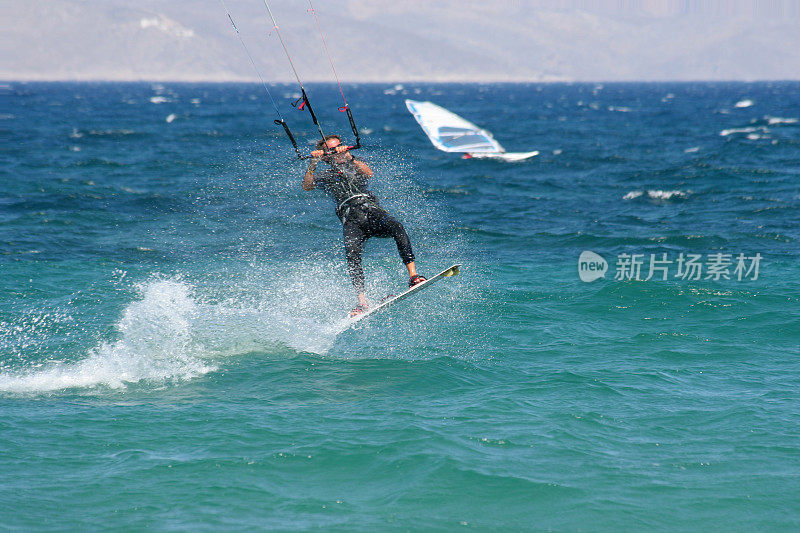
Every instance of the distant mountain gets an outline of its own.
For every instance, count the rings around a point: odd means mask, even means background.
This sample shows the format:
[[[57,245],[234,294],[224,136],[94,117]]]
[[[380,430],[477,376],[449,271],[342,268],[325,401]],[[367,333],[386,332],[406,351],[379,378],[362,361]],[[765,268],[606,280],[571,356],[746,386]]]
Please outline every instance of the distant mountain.
[[[744,14],[689,12],[653,12],[541,7],[563,4],[537,1],[497,2],[492,1],[346,0],[335,2],[317,0],[317,10],[341,79],[353,81],[409,81],[704,80],[800,79],[800,20],[794,16],[748,16]],[[166,80],[199,81],[255,80],[255,75],[218,0],[30,0],[2,3],[3,46],[0,78],[38,80]],[[270,1],[300,74],[308,81],[333,79],[312,17],[304,1]],[[269,34],[271,29],[263,3],[258,0],[226,0],[265,79],[272,81],[291,81],[293,77],[276,36]]]

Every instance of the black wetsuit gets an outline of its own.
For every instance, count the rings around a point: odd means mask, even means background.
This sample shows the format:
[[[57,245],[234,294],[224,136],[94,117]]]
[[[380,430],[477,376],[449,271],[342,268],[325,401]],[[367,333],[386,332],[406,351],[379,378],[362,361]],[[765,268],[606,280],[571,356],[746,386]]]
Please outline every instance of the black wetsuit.
[[[402,224],[381,207],[375,195],[367,189],[368,176],[360,172],[353,159],[343,163],[336,163],[315,174],[315,184],[329,194],[335,202],[337,215],[343,223],[343,232],[347,263],[352,281],[358,293],[364,293],[364,277],[361,261],[361,254],[364,242],[371,237],[394,238],[401,258],[405,265],[414,261],[414,256],[408,236]]]

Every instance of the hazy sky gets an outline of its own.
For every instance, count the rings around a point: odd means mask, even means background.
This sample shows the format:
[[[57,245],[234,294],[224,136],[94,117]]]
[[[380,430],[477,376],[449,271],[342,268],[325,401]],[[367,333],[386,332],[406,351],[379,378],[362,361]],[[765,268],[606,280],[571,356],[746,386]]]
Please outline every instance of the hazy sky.
[[[315,6],[341,78],[353,81],[403,81],[694,80],[800,79],[800,0],[567,0],[563,1],[419,0],[316,0]],[[255,74],[218,0],[0,0],[0,17],[3,37],[0,41],[0,75],[1,79],[158,80],[256,80]],[[307,0],[273,0],[269,2],[303,79],[331,81],[330,71]],[[262,0],[225,0],[263,76],[269,81],[289,81],[294,78],[270,22]]]

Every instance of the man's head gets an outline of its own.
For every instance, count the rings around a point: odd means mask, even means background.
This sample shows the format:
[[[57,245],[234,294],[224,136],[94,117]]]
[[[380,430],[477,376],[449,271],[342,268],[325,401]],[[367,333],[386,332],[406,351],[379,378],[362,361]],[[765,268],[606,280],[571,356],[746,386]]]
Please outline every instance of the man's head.
[[[337,147],[341,145],[341,140],[339,136],[334,134],[325,136],[323,140],[318,141],[316,147],[317,150],[324,150],[327,152],[332,152]],[[353,159],[353,155],[347,151],[339,153],[335,153],[323,156],[323,160],[330,162],[343,163]]]
[[[323,140],[319,140],[316,145],[316,149],[321,150],[330,150],[341,144],[341,140],[338,135],[332,134],[334,135],[326,135]]]

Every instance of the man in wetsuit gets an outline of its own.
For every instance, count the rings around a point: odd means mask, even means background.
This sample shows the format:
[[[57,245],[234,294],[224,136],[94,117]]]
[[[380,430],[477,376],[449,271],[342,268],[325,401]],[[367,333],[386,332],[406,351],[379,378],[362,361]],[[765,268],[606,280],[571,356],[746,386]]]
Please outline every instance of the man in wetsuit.
[[[336,213],[343,224],[343,232],[346,255],[350,277],[358,295],[358,304],[350,316],[355,316],[369,309],[364,287],[364,275],[361,263],[361,254],[364,243],[371,237],[394,238],[401,258],[409,273],[409,288],[427,279],[416,273],[415,259],[409,239],[403,225],[382,208],[374,194],[367,189],[367,183],[374,173],[365,162],[353,156],[342,143],[338,135],[329,135],[317,143],[317,149],[311,152],[312,158],[302,183],[302,188],[308,192],[318,186],[331,196],[336,204]],[[317,164],[322,160],[331,166],[315,175]]]

